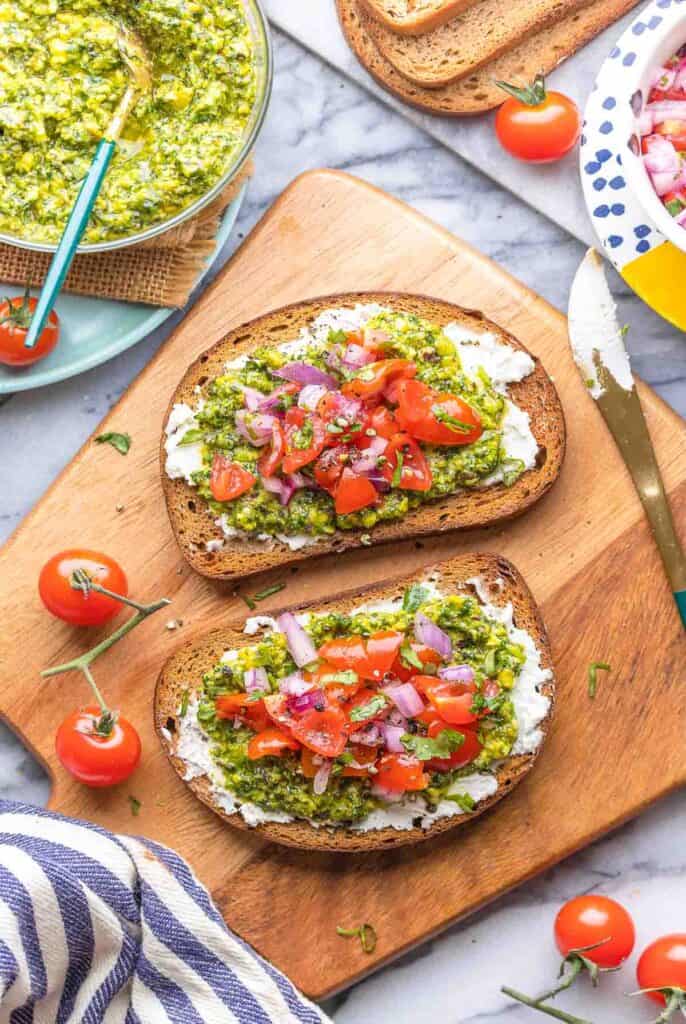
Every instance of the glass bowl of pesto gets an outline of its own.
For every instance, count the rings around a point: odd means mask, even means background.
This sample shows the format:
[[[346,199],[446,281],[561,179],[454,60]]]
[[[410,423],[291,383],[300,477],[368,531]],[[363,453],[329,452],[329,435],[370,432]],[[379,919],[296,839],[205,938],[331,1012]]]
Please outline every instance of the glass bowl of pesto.
[[[240,170],[252,150],[266,113],[272,83],[272,55],[268,24],[259,0],[0,0],[0,129],[4,138],[0,154],[0,241],[31,250],[54,252],[79,187],[112,114],[129,81],[116,41],[120,22],[130,23],[147,47],[153,68],[153,89],[133,110],[78,252],[100,252],[140,243],[165,232],[191,218],[218,197]]]

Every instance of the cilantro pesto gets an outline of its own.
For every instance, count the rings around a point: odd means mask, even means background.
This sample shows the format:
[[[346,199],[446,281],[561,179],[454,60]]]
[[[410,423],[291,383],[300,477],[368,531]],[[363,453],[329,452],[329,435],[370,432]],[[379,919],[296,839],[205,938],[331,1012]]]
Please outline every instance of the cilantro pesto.
[[[141,98],[131,114],[92,215],[84,240],[93,243],[136,234],[177,214],[207,192],[229,168],[242,143],[256,97],[255,65],[251,35],[240,0],[0,0],[0,122],[3,144],[0,150],[0,230],[32,241],[57,241],[98,143],[130,80],[117,46],[118,21],[131,25],[146,46],[153,69],[153,93]]]
[[[370,530],[379,524],[401,520],[408,512],[447,495],[500,483],[510,487],[533,463],[536,447],[527,416],[509,401],[502,379],[494,381],[483,363],[463,365],[463,350],[450,334],[453,324],[443,328],[418,316],[377,307],[330,311],[316,319],[294,344],[262,347],[226,366],[225,373],[207,383],[197,409],[180,406],[189,416],[167,426],[167,471],[170,476],[182,475],[196,488],[226,533],[281,538],[326,538],[337,531]],[[529,356],[500,344],[495,369],[515,355],[518,369],[508,380],[521,379],[534,368]],[[511,450],[506,420],[518,414],[526,451]]]
[[[317,653],[316,663],[300,670],[291,651],[294,638],[282,621],[253,643],[229,653],[204,676],[189,707],[186,694],[184,713],[180,715],[178,757],[193,756],[185,746],[186,730],[199,729],[207,739],[214,787],[229,793],[238,806],[248,804],[266,813],[343,825],[357,824],[405,795],[419,814],[453,803],[457,813],[473,810],[476,802],[460,784],[463,779],[493,779],[489,772],[512,752],[519,733],[514,696],[529,654],[504,622],[491,616],[475,597],[465,594],[442,595],[433,585],[413,584],[400,600],[383,607],[364,606],[350,613],[312,614],[299,626]],[[352,655],[358,670],[331,667],[339,647],[363,644],[368,659],[393,637],[392,667],[373,683],[369,678],[373,673]],[[448,638],[453,653],[442,660],[416,641],[418,617],[425,617]],[[438,720],[435,706],[454,719],[446,696],[464,692],[467,696],[466,726]],[[334,757],[317,756],[323,742],[329,742],[334,709],[344,734]],[[403,714],[399,686],[422,692],[421,713]],[[452,665],[472,680],[467,686],[446,683]],[[285,746],[277,750],[273,745],[275,731],[281,731]],[[245,692],[250,681],[254,684],[259,672],[260,688]],[[325,774],[324,789],[314,776],[323,769]]]

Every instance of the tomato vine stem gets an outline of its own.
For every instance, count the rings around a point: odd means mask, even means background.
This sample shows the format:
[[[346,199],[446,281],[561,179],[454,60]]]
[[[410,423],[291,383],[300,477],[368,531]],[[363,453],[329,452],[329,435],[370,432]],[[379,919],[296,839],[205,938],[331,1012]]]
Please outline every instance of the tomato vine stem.
[[[548,1005],[529,997],[524,994],[503,985],[501,992],[513,999],[531,1008],[568,1024],[593,1024],[589,1021],[569,1014],[564,1011]]]

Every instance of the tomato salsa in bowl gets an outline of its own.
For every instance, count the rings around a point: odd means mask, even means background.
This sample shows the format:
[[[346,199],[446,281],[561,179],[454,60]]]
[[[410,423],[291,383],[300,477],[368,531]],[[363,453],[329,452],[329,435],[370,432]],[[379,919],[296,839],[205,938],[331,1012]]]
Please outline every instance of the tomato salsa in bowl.
[[[48,251],[54,250],[95,151],[130,80],[117,44],[120,23],[130,25],[147,49],[152,69],[152,90],[138,101],[129,118],[90,219],[80,251],[102,251],[147,240],[194,215],[220,194],[239,170],[251,150],[265,114],[271,83],[271,56],[267,22],[256,0],[43,0],[4,0],[0,7],[3,36],[3,60],[0,67],[0,125],[4,142],[0,154],[0,239],[17,246]]]

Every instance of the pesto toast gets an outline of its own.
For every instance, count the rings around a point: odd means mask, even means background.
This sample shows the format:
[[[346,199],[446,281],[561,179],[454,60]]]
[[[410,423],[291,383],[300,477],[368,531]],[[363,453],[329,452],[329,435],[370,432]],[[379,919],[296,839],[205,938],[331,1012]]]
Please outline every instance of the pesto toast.
[[[469,553],[401,578],[349,592],[327,603],[301,606],[276,616],[248,618],[244,628],[220,628],[183,646],[166,663],[157,682],[154,705],[155,728],[176,772],[200,800],[233,826],[255,830],[269,840],[301,848],[358,852],[418,842],[473,820],[508,793],[532,768],[549,728],[554,700],[552,661],[545,629],[531,594],[517,570],[502,557]]]
[[[161,446],[162,480],[172,527],[184,555],[195,570],[212,578],[235,579],[330,552],[498,522],[523,512],[545,494],[559,474],[565,448],[564,416],[555,388],[541,365],[511,336],[481,315],[429,297],[388,293],[359,293],[315,299],[267,314],[232,332],[192,364],[170,401]]]

